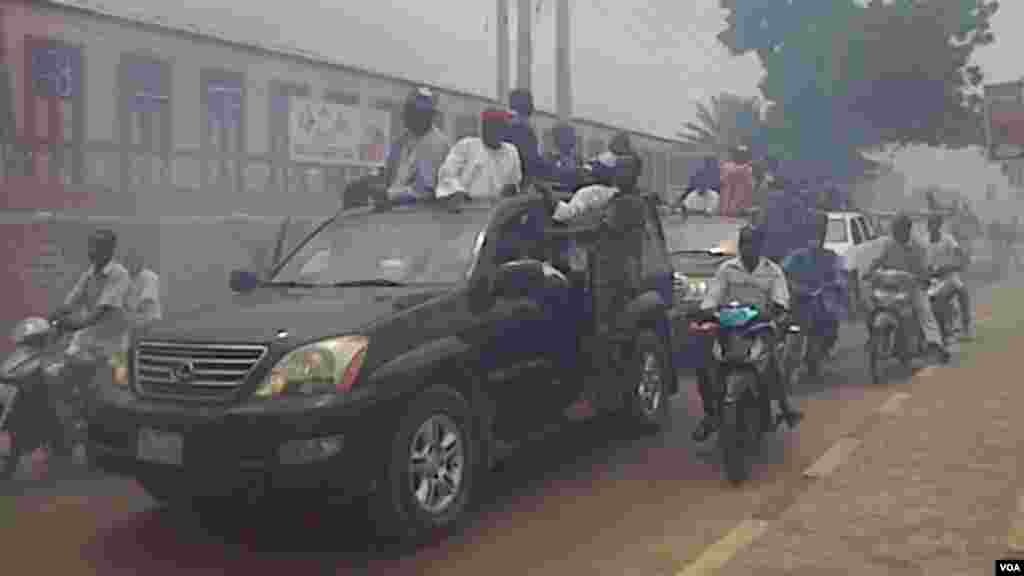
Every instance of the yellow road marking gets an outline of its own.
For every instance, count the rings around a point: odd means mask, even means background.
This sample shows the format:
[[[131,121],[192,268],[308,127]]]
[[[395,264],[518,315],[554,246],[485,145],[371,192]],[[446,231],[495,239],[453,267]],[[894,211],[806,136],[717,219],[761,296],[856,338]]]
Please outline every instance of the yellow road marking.
[[[860,445],[861,441],[857,438],[843,437],[838,440],[817,460],[808,468],[804,471],[803,476],[811,478],[823,478],[834,472],[845,459]]]
[[[715,574],[741,550],[759,538],[767,530],[768,522],[763,520],[749,519],[743,521],[721,539],[710,546],[693,562],[675,576],[711,576]]]
[[[895,393],[887,399],[887,400],[878,410],[878,412],[884,415],[895,415],[901,412],[902,403],[909,399],[911,395],[907,393],[899,392],[901,393]]]
[[[1012,516],[1010,529],[1008,537],[1008,545],[1011,551],[1016,552],[1024,552],[1024,493],[1018,497],[1017,508]]]

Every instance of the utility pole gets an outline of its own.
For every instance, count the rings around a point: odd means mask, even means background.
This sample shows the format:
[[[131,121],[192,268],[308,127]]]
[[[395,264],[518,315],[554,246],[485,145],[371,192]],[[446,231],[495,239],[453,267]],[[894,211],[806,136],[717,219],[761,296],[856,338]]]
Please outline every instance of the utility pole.
[[[518,33],[517,38],[518,60],[518,69],[516,86],[521,89],[532,90],[532,66],[533,62],[532,27],[532,0],[519,0],[517,22]],[[499,99],[503,101],[507,99],[508,93],[499,95]]]
[[[509,91],[510,75],[510,45],[509,22],[509,0],[497,0],[496,36],[497,48],[497,72],[496,99],[501,103],[507,96]]]
[[[556,107],[559,120],[567,123],[572,115],[571,51],[571,45],[570,0],[556,0],[556,63],[555,70],[556,94],[557,100]]]

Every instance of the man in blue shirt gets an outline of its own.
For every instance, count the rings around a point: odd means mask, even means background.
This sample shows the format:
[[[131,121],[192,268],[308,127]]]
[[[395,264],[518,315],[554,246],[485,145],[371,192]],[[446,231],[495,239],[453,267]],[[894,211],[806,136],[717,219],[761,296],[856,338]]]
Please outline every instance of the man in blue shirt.
[[[433,197],[437,182],[438,171],[451,146],[449,138],[435,126],[434,122],[437,112],[437,98],[429,88],[421,87],[413,90],[407,97],[403,106],[403,120],[405,131],[392,145],[385,167],[385,181],[387,200],[394,203],[412,202]]]
[[[783,268],[790,283],[796,305],[794,306],[796,315],[802,326],[808,326],[811,318],[806,317],[808,303],[804,296],[821,288],[824,306],[825,317],[817,319],[823,332],[825,351],[831,351],[837,342],[839,325],[839,311],[843,298],[843,274],[839,255],[824,247],[829,217],[824,213],[819,213],[815,220],[816,235],[812,243],[789,254],[783,261]]]
[[[515,89],[509,95],[509,105],[514,113],[507,126],[504,141],[515,146],[520,158],[524,183],[532,179],[542,177],[543,167],[538,140],[535,131],[530,122],[531,117],[534,111],[534,104],[532,94],[528,89]]]

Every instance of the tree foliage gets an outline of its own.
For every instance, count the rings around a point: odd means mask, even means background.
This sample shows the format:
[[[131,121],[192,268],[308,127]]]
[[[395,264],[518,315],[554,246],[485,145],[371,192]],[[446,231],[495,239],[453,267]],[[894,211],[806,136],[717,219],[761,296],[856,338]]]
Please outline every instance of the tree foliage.
[[[725,93],[718,96],[712,97],[709,103],[697,102],[697,122],[686,122],[679,135],[684,141],[715,150],[717,154],[722,155],[730,148],[742,144],[751,145],[762,129],[762,102],[758,97],[748,98]]]
[[[756,53],[766,72],[759,87],[764,97],[778,106],[774,121],[768,121],[771,140],[783,157],[796,156],[834,162],[856,158],[856,151],[891,144],[917,144],[957,147],[982,143],[981,87],[983,78],[980,68],[969,63],[974,49],[994,42],[989,22],[999,7],[994,0],[719,0],[727,11],[726,28],[718,38],[734,54]]]

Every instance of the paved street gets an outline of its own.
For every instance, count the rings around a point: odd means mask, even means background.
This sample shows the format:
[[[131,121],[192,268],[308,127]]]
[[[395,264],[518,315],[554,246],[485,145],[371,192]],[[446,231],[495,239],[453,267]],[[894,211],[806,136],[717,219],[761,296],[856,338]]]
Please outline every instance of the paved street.
[[[871,385],[865,369],[862,327],[844,327],[842,350],[824,384],[804,385],[795,391],[807,418],[795,433],[782,433],[767,441],[750,483],[738,489],[725,484],[711,449],[694,446],[688,438],[700,411],[692,383],[676,402],[673,427],[661,437],[644,439],[616,436],[598,421],[582,425],[526,450],[504,466],[504,471],[484,488],[482,509],[474,523],[458,536],[398,559],[394,550],[378,548],[364,512],[356,507],[334,509],[332,519],[269,520],[269,512],[253,507],[230,526],[201,526],[159,509],[132,483],[113,479],[62,482],[57,486],[15,486],[23,496],[0,505],[15,508],[12,525],[0,526],[6,568],[13,573],[108,574],[257,574],[288,571],[292,574],[558,574],[676,574],[745,518],[779,516],[812,484],[802,473],[838,439],[856,431],[894,393],[908,386],[897,368],[890,384]]]
[[[994,560],[1021,557],[1024,552],[1024,497],[1019,480],[1023,462],[1019,449],[1024,441],[1024,431],[1019,424],[1024,392],[1018,384],[1019,353],[1024,333],[1017,328],[1020,316],[1015,293],[1006,289],[993,304],[979,306],[982,319],[977,342],[966,345],[961,365],[922,373],[904,390],[905,396],[862,433],[849,438],[857,444],[853,453],[830,474],[805,492],[790,509],[775,518],[761,518],[764,534],[723,568],[720,573],[807,576],[832,573],[840,567],[845,573],[864,575],[915,574],[991,574]]]

